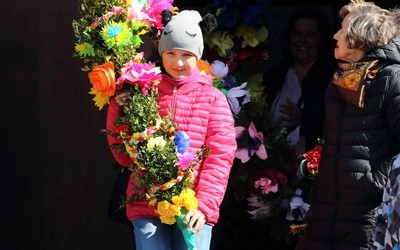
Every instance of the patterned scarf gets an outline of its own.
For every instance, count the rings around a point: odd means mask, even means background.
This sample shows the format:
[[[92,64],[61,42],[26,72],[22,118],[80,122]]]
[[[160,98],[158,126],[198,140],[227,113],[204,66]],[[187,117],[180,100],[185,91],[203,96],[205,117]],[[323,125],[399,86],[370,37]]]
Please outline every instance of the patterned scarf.
[[[364,103],[364,99],[366,83],[366,79],[373,79],[377,73],[384,65],[377,60],[365,62],[347,63],[338,63],[338,68],[334,74],[332,82],[338,89],[341,95],[344,100],[357,106],[363,109]]]

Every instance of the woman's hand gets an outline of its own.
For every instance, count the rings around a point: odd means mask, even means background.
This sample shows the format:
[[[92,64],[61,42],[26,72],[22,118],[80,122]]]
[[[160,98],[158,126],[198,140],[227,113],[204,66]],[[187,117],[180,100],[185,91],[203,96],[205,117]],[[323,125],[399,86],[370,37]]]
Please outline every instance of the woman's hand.
[[[117,103],[121,106],[123,106],[127,99],[129,99],[130,95],[130,92],[126,91],[128,92],[123,92],[116,95],[115,98]]]
[[[186,229],[191,231],[194,233],[196,233],[200,231],[203,227],[206,221],[206,219],[204,213],[199,210],[195,210],[195,211],[188,212],[184,218],[183,221],[185,223],[189,222],[186,228]]]
[[[288,127],[297,126],[300,124],[302,115],[302,110],[294,103],[291,100],[287,99],[286,99],[286,103],[282,104],[280,107],[279,111],[283,114],[284,114],[283,120],[285,123],[287,128]]]

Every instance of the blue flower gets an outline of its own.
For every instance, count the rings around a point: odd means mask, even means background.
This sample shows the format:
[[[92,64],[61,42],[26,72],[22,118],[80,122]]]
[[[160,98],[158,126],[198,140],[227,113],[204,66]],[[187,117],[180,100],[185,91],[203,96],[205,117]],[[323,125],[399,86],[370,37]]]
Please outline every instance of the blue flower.
[[[181,154],[183,154],[186,150],[188,147],[190,143],[190,139],[187,135],[187,134],[181,131],[177,131],[175,135],[174,142],[177,147],[175,151]]]

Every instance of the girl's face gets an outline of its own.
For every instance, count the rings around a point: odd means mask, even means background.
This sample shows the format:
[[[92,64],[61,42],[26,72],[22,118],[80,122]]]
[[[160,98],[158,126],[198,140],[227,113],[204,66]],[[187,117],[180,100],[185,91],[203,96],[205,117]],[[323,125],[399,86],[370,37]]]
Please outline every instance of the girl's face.
[[[176,79],[180,79],[185,77],[191,74],[196,66],[197,62],[196,56],[192,53],[184,50],[176,49],[171,49],[173,50],[168,50],[162,53],[162,60],[163,66],[167,73],[172,77]]]
[[[365,51],[358,49],[353,49],[349,48],[346,40],[348,27],[349,27],[349,16],[352,14],[348,14],[343,20],[341,25],[341,29],[334,35],[334,39],[337,41],[334,53],[336,59],[341,60],[347,62],[356,62],[363,58],[365,54]]]
[[[313,19],[301,18],[294,22],[293,28],[290,37],[290,49],[292,53],[294,60],[300,63],[309,63],[315,61],[317,57],[322,46],[322,38],[319,29],[318,25]]]

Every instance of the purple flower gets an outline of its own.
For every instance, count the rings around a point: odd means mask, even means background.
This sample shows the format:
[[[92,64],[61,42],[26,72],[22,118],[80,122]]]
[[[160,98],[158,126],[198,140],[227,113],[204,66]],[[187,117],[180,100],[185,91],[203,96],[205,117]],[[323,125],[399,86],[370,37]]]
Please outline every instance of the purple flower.
[[[184,152],[183,154],[177,153],[178,161],[176,164],[178,167],[179,165],[182,171],[186,171],[193,163],[194,161],[195,163],[196,156],[195,152]]]

